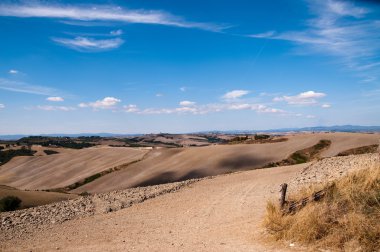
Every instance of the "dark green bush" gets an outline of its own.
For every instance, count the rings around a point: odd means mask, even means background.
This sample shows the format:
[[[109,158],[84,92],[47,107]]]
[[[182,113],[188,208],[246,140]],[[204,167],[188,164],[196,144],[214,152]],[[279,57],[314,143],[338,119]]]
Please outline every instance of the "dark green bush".
[[[263,140],[268,139],[272,136],[264,134],[263,134],[257,134],[254,136],[255,140]]]
[[[97,173],[89,177],[85,178],[84,183],[85,184],[89,183],[101,177],[101,174],[99,173]]]
[[[36,151],[31,150],[26,148],[23,148],[19,149],[14,149],[2,151],[0,153],[0,165],[2,165],[11,160],[13,157],[18,156],[33,156],[33,155]]]
[[[58,154],[59,152],[52,150],[44,150],[45,154],[50,155],[54,154]]]
[[[22,201],[18,197],[14,196],[7,196],[1,199],[0,200],[0,212],[13,211],[19,208],[20,205]]]

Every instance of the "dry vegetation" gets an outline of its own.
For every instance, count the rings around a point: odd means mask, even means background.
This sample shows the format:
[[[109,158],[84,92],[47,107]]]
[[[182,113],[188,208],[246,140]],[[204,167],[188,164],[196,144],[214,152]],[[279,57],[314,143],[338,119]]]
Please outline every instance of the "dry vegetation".
[[[328,184],[316,186],[312,186],[303,189],[295,195],[291,196],[291,200],[298,200],[306,196],[310,196],[312,192],[318,191],[323,188],[326,190],[326,196],[318,202],[310,203],[294,214],[286,215],[272,202],[268,203],[264,224],[270,234],[277,240],[288,240],[321,247],[328,247],[336,250],[355,251],[380,251],[380,165],[372,168],[359,171],[348,175],[340,179]]]
[[[230,144],[258,144],[271,143],[284,142],[288,140],[288,138],[275,136],[264,134],[254,134],[256,135],[251,135],[237,136],[230,139],[227,143]]]
[[[378,148],[379,148],[379,145],[367,145],[369,146],[364,146],[350,149],[339,153],[337,156],[342,156],[355,155],[369,153],[376,153]]]
[[[304,163],[312,161],[319,158],[321,153],[325,150],[329,148],[331,144],[331,140],[324,140],[322,139],[316,144],[308,148],[296,151],[287,158],[282,160],[283,161],[269,163],[268,165],[264,166],[264,168],[282,166],[292,165]]]

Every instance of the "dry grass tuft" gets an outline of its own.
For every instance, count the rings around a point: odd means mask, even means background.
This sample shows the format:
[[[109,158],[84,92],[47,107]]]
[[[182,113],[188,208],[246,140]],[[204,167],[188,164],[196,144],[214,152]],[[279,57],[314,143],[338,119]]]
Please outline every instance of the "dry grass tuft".
[[[290,198],[298,200],[306,196],[310,196],[312,192],[325,188],[327,192],[325,197],[321,201],[310,203],[293,215],[283,215],[278,206],[270,201],[267,206],[267,211],[264,223],[267,230],[276,240],[289,240],[325,248],[348,251],[380,251],[380,166],[379,166],[353,173],[331,183],[323,185],[305,188]]]

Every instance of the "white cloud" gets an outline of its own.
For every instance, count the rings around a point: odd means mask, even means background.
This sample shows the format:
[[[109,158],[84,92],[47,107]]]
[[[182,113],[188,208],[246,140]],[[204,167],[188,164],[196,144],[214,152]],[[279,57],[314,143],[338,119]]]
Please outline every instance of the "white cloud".
[[[180,104],[180,106],[189,107],[189,106],[193,106],[197,103],[190,101],[182,101],[178,104]]]
[[[103,5],[52,5],[39,3],[37,4],[0,4],[0,16],[7,16],[25,18],[35,17],[44,18],[51,18],[71,20],[82,21],[91,21],[114,22],[149,24],[155,24],[188,28],[196,28],[205,30],[218,31],[222,30],[224,27],[215,24],[191,22],[184,20],[181,18],[162,11],[146,10],[128,10],[117,6]]]
[[[257,38],[269,38],[273,37],[276,33],[275,31],[267,31],[267,32],[256,34],[250,35],[250,37]]]
[[[5,105],[4,104],[0,104],[0,109],[4,109],[5,107]]]
[[[129,105],[127,105],[123,106],[123,110],[126,112],[131,113],[135,113],[139,111],[139,107],[138,109],[137,105],[131,104]]]
[[[234,90],[229,92],[228,92],[222,96],[222,98],[227,100],[236,99],[248,94],[250,92],[246,90]]]
[[[188,89],[185,87],[180,87],[180,91],[183,92],[184,92]]]
[[[8,73],[11,74],[18,74],[19,72],[19,71],[14,69],[10,69]]]
[[[316,116],[312,115],[307,115],[306,118],[311,119],[316,118]]]
[[[285,101],[286,102],[289,104],[296,105],[313,105],[318,103],[317,99],[319,99],[324,97],[327,95],[324,93],[320,93],[312,91],[307,91],[294,96],[286,96],[276,97],[272,100],[275,102]]]
[[[271,31],[258,34],[250,35],[250,37],[291,41],[298,46],[300,53],[312,53],[323,54],[338,57],[341,64],[351,70],[355,70],[360,78],[373,81],[375,76],[379,76],[380,66],[378,56],[380,52],[380,42],[379,21],[375,15],[368,15],[372,10],[359,6],[352,1],[330,0],[321,1],[319,0],[310,0],[308,1],[312,14],[316,16],[303,22],[307,25],[306,29],[295,31],[289,31],[279,32]],[[360,1],[355,2],[360,4]]]
[[[41,95],[54,95],[59,92],[55,89],[47,87],[42,86],[32,85],[27,83],[0,78],[0,89],[6,90],[8,91],[25,93]]]
[[[118,30],[114,30],[109,33],[114,36],[119,36],[123,34],[123,30],[119,29]]]
[[[163,94],[162,93],[158,93],[157,92],[156,97],[163,97]]]
[[[84,37],[75,37],[74,39],[62,38],[52,38],[52,40],[59,44],[73,49],[79,51],[86,51],[90,52],[103,51],[115,49],[121,46],[124,42],[124,40],[119,38],[107,39],[96,39]]]
[[[57,96],[52,96],[54,97],[49,97],[45,99],[48,101],[56,102],[60,102],[64,101],[64,98]]]
[[[124,106],[123,109],[126,112],[140,114],[187,114],[200,115],[204,114],[215,113],[232,110],[248,110],[255,111],[258,113],[267,113],[283,115],[290,115],[292,114],[283,110],[275,108],[272,108],[262,104],[236,103],[224,103],[212,104],[198,105],[194,103],[186,101],[185,103],[181,104],[180,103],[181,107],[173,108],[155,108],[139,109],[136,105],[132,105]]]
[[[114,97],[105,97],[105,98],[101,100],[97,100],[96,102],[84,103],[80,103],[78,106],[82,108],[90,107],[94,109],[110,109],[114,108],[117,104],[121,102],[121,100]]]
[[[351,3],[349,2],[338,1],[332,0],[327,0],[323,5],[327,6],[328,12],[335,14],[339,16],[349,16],[357,18],[361,18],[362,17],[370,11],[365,8],[357,7]]]
[[[322,104],[321,107],[324,108],[331,108],[331,105],[329,104]]]
[[[73,107],[59,106],[53,106],[47,105],[45,106],[37,106],[36,108],[41,110],[50,111],[72,111],[77,109]]]

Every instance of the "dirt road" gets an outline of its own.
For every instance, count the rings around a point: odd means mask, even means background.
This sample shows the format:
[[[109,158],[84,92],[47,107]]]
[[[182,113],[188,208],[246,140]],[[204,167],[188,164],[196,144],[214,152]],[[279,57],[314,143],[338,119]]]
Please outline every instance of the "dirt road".
[[[49,251],[53,250],[74,251],[285,251],[290,248],[286,245],[282,248],[267,244],[263,241],[260,227],[267,199],[277,196],[279,185],[293,176],[305,167],[305,165],[249,171],[227,175],[223,175],[212,179],[206,179],[186,187],[175,193],[171,193],[158,197],[119,211],[106,214],[100,214],[75,220],[68,221],[61,224],[53,224],[26,236],[21,240],[11,240],[2,245],[3,251]]]

